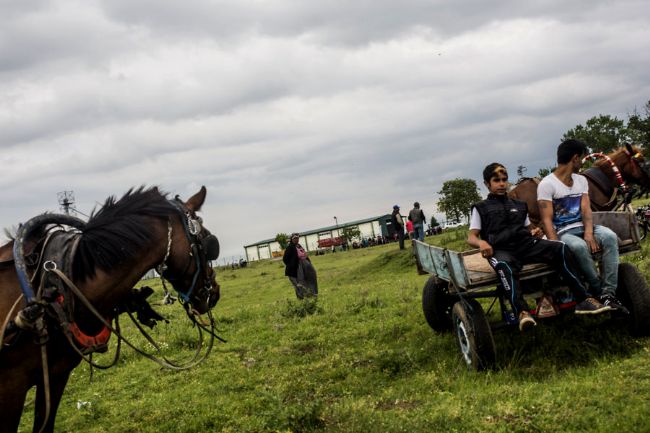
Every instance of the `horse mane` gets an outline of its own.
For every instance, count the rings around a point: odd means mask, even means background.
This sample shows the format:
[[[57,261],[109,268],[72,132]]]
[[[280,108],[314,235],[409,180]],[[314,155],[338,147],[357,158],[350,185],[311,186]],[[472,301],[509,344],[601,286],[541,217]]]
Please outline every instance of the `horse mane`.
[[[167,194],[160,192],[157,187],[147,188],[141,186],[136,189],[131,188],[118,200],[113,196],[108,197],[102,207],[97,211],[93,210],[89,220],[81,235],[73,261],[72,270],[74,278],[83,281],[95,276],[96,268],[109,271],[139,253],[153,237],[153,229],[150,219],[155,218],[164,220],[175,211],[175,207],[167,200]]]

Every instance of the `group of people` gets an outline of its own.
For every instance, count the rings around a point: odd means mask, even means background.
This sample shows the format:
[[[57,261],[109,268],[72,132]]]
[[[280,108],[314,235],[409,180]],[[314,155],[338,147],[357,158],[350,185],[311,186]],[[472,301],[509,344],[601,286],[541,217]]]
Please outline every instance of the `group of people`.
[[[508,320],[517,324],[522,331],[537,326],[522,292],[519,276],[524,264],[545,263],[555,268],[569,287],[576,302],[575,314],[597,314],[613,310],[625,314],[629,313],[616,297],[618,277],[618,240],[616,234],[607,227],[593,224],[587,180],[578,174],[587,151],[586,145],[578,140],[570,139],[561,143],[557,150],[557,169],[540,182],[537,192],[542,227],[533,227],[529,219],[527,203],[507,197],[509,179],[506,167],[499,163],[491,163],[483,170],[483,180],[490,193],[486,199],[472,206],[467,243],[478,249],[497,274],[509,302]],[[305,250],[299,243],[300,235],[294,232],[284,254],[285,273],[294,287],[297,298],[316,297],[318,293],[316,273]],[[425,215],[416,201],[405,222],[398,205],[393,206],[391,221],[398,237],[400,249],[404,249],[404,231],[405,225],[412,239],[424,240]],[[601,275],[596,269],[592,254],[601,252]]]
[[[406,223],[400,213],[400,209],[399,205],[394,205],[392,214],[391,215],[391,223],[398,238],[399,246],[400,249],[405,249],[404,244],[405,234],[404,230],[405,226],[410,240],[416,239],[422,241],[424,240],[425,231],[424,228],[426,219],[424,214],[420,207],[419,202],[415,202],[409,214]]]
[[[540,181],[537,193],[542,228],[533,227],[530,222],[526,203],[509,198],[507,194],[508,176],[506,168],[500,163],[489,164],[483,171],[483,180],[490,193],[486,199],[472,206],[467,243],[479,250],[494,269],[507,295],[511,309],[510,313],[513,320],[522,331],[534,327],[536,323],[523,296],[519,276],[522,266],[529,263],[547,263],[555,268],[569,287],[576,302],[575,314],[596,314],[613,310],[625,314],[629,313],[616,297],[616,290],[618,278],[618,242],[616,234],[607,227],[593,224],[587,180],[578,174],[587,151],[586,145],[578,140],[570,139],[561,143],[557,150],[557,169]],[[592,254],[601,251],[602,278],[596,269]]]

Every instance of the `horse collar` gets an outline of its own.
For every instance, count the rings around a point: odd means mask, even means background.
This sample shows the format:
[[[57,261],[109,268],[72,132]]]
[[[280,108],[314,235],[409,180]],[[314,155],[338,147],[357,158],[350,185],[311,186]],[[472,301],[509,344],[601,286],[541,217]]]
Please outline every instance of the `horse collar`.
[[[607,155],[603,153],[598,152],[594,153],[588,155],[584,157],[582,161],[584,163],[588,159],[596,159],[601,158],[607,161],[611,168],[615,176],[616,181],[620,189],[626,192],[627,187],[623,179],[619,169],[612,159]],[[625,150],[628,154],[629,156],[629,151]]]

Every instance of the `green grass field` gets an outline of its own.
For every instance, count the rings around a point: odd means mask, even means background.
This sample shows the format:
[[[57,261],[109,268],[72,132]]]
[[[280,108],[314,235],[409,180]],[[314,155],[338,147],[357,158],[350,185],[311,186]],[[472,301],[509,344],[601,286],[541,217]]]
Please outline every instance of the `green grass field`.
[[[452,334],[434,334],[426,323],[421,310],[421,292],[427,276],[418,276],[409,250],[399,251],[396,244],[312,257],[319,274],[319,302],[297,302],[280,260],[255,263],[244,269],[219,271],[222,298],[215,310],[222,336],[229,342],[218,344],[207,361],[190,371],[168,372],[125,347],[120,363],[109,371],[95,371],[91,382],[86,364],[75,370],[60,406],[56,431],[64,432],[457,432],[650,432],[650,338],[631,338],[622,323],[603,317],[594,318],[562,317],[543,322],[530,335],[506,330],[496,332],[497,370],[483,373],[466,372]],[[171,319],[171,324],[159,324],[153,334],[171,358],[191,357],[194,334],[179,305],[155,307]],[[465,248],[465,228],[427,239],[458,249]],[[642,252],[626,259],[636,262],[648,276],[647,246]],[[31,408],[25,412],[20,432],[31,431]],[[122,319],[127,335],[137,335]],[[110,357],[102,354],[97,360],[107,362]],[[142,348],[149,345],[140,338]],[[146,282],[158,288],[160,283]]]

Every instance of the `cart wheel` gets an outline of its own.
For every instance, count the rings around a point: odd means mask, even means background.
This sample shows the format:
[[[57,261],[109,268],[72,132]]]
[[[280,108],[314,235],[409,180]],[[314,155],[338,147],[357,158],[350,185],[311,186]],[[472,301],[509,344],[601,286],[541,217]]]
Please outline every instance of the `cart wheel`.
[[[429,325],[434,331],[441,332],[452,330],[451,309],[453,304],[453,300],[448,293],[448,282],[440,279],[435,276],[431,276],[428,280],[423,289],[422,300],[422,306],[425,317]]]
[[[463,359],[469,370],[475,370],[479,371],[492,368],[495,364],[496,352],[495,345],[490,326],[487,320],[480,304],[474,299],[457,302],[454,305],[452,311],[452,319],[456,333],[457,340]]]
[[[644,277],[635,265],[625,262],[619,264],[618,275],[618,282],[617,295],[630,311],[629,323],[630,325],[630,330],[633,335],[645,336],[650,335],[650,289]]]

